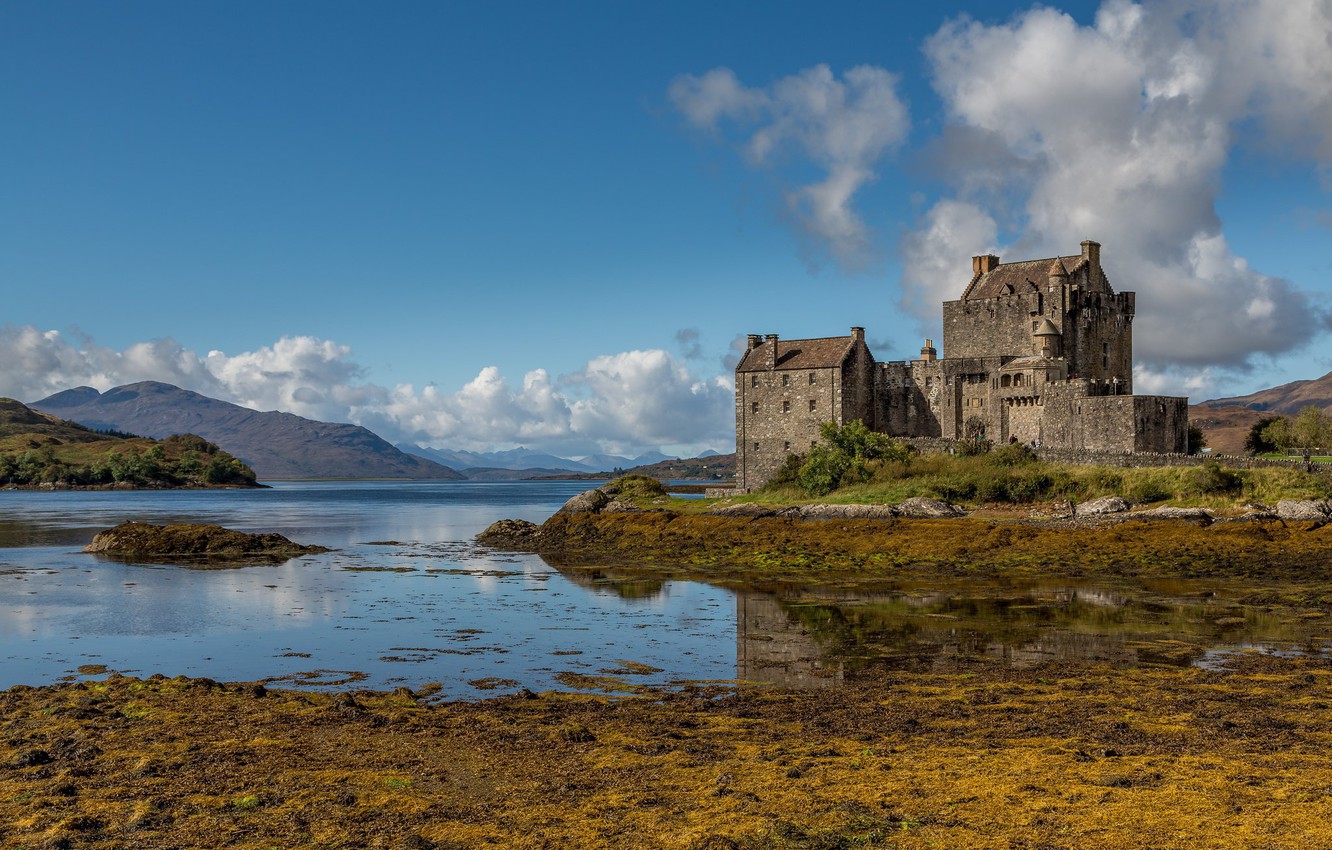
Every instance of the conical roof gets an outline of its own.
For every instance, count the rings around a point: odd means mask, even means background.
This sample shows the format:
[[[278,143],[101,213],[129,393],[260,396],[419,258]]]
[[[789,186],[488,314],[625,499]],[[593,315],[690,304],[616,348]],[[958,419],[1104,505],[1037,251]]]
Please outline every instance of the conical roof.
[[[1061,332],[1048,317],[1042,319],[1037,328],[1034,332],[1032,336],[1060,336]]]
[[[1048,271],[1048,277],[1068,277],[1068,272],[1061,258],[1056,257],[1052,263]]]

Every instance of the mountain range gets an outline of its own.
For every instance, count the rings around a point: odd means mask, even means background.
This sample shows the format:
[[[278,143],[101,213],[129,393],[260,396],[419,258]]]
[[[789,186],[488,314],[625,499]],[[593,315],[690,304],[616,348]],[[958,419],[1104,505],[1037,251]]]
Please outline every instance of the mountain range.
[[[260,479],[338,478],[460,480],[465,477],[447,466],[403,452],[362,426],[321,422],[278,411],[261,412],[212,398],[168,384],[150,381],[117,387],[102,393],[88,386],[56,393],[29,406],[98,430],[113,430],[158,438],[187,433],[197,434],[247,463]]]
[[[438,449],[408,444],[398,444],[397,449],[429,459],[474,477],[471,473],[495,471],[530,472],[532,476],[568,472],[595,473],[646,465],[674,459],[660,452],[649,452],[634,458],[606,454],[592,455],[573,459],[561,457],[521,447],[509,450],[490,452],[473,452],[460,450]]]

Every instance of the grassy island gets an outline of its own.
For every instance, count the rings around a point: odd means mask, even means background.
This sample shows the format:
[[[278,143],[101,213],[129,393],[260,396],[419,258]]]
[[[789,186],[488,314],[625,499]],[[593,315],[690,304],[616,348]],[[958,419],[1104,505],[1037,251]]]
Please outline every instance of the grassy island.
[[[160,441],[117,432],[102,432],[40,412],[11,399],[0,399],[0,488],[151,488],[256,486],[255,474],[249,467],[215,445],[195,435],[176,435]]]

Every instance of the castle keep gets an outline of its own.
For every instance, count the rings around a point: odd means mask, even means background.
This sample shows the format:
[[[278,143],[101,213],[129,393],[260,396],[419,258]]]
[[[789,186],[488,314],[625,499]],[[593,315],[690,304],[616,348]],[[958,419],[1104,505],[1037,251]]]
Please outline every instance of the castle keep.
[[[928,338],[916,361],[877,362],[866,345],[863,328],[853,327],[849,336],[793,340],[750,334],[746,352],[736,368],[737,489],[759,488],[780,468],[788,454],[803,452],[818,442],[821,423],[862,421],[873,430],[899,437],[987,438],[1001,444],[1014,440],[1054,448],[1117,453],[1183,453],[1187,445],[1187,398],[1132,395],[1132,322],[1136,305],[1134,292],[1114,292],[1101,266],[1099,243],[1084,240],[1081,255],[1006,263],[991,255],[973,257],[973,274],[960,299],[943,303],[943,357]]]

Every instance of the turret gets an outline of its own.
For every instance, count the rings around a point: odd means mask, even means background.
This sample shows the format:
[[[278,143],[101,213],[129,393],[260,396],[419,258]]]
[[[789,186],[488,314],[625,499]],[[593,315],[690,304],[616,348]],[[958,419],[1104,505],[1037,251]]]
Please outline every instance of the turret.
[[[1051,290],[1069,283],[1069,273],[1060,258],[1055,258],[1051,266],[1048,271],[1048,284]]]
[[[1033,353],[1046,358],[1055,358],[1062,355],[1062,333],[1048,317],[1042,319],[1037,328],[1033,333]]]

